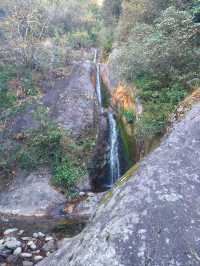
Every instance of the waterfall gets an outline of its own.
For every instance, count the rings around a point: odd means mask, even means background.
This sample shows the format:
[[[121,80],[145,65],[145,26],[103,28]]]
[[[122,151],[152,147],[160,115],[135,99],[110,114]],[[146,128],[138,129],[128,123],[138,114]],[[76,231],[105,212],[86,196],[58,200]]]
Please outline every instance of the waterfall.
[[[117,123],[113,114],[110,110],[108,113],[109,131],[109,142],[110,146],[109,159],[109,163],[110,173],[109,180],[107,184],[107,188],[113,185],[116,181],[116,180],[120,178],[120,169],[119,148],[119,138],[117,126]],[[100,114],[102,114],[104,110],[103,108],[103,104],[101,88],[100,75],[100,64],[96,61],[98,61],[98,52],[96,48],[94,58],[94,62],[96,65],[96,70],[97,68],[96,75],[96,92],[99,106],[100,110]],[[101,116],[98,117],[101,119]]]
[[[100,79],[100,64],[97,64],[97,70],[96,85],[96,89],[98,101],[101,113],[103,111],[102,102],[101,86]]]
[[[94,60],[93,61],[95,65],[97,62],[97,57],[98,53],[97,49],[95,49],[94,54]]]
[[[118,136],[117,123],[112,113],[110,111],[108,115],[109,119],[109,123],[110,137],[110,169],[111,181],[111,185],[113,185],[116,181],[116,180],[120,178],[120,169],[119,150],[119,140]]]

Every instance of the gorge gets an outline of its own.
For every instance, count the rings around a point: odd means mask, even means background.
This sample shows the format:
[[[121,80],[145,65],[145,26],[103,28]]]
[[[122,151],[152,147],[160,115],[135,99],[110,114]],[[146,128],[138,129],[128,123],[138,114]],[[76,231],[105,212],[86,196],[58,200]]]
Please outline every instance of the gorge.
[[[200,0],[101,0],[0,0],[0,266],[198,266],[200,262],[200,136]]]

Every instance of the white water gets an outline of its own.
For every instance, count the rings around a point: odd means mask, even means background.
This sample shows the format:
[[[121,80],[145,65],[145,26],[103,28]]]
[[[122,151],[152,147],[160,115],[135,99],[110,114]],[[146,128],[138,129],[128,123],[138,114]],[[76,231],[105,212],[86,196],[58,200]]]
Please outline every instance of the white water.
[[[98,53],[97,49],[95,49],[94,54],[94,60],[93,60],[96,65],[97,62],[97,57]]]
[[[117,127],[117,123],[112,112],[108,112],[109,127],[109,131],[110,151],[109,157],[110,167],[110,177],[109,186],[112,186],[116,181],[116,180],[120,178],[120,169],[119,150],[119,140]],[[102,95],[101,91],[100,72],[100,65],[101,64],[97,63],[98,57],[98,52],[96,48],[94,58],[94,62],[96,65],[97,70],[96,81],[96,90],[98,102],[99,103],[100,113],[103,113]]]
[[[101,88],[100,77],[100,64],[97,64],[97,70],[96,85],[96,89],[98,101],[101,113],[103,111],[102,100]]]
[[[116,181],[116,180],[120,178],[120,169],[119,150],[119,144],[118,137],[117,124],[115,119],[112,113],[110,111],[109,113],[109,121],[110,139],[110,169],[111,181],[111,185],[113,185]]]

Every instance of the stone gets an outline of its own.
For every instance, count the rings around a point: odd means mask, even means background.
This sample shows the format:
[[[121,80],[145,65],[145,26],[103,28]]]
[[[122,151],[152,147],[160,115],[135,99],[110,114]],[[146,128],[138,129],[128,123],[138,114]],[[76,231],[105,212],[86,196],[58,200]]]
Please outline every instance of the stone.
[[[34,256],[34,261],[37,262],[42,260],[44,258],[41,256]]]
[[[46,236],[45,239],[46,243],[47,242],[54,239],[52,238],[54,237],[48,236]]]
[[[89,197],[95,197],[95,193],[91,192],[88,192],[87,195]]]
[[[23,261],[23,266],[33,266],[35,264],[33,262],[27,261]]]
[[[132,167],[103,198],[99,204],[95,214],[84,230],[80,233],[78,237],[74,238],[62,248],[40,262],[37,266],[55,266],[59,265],[76,266],[108,266],[112,265],[121,266],[142,266],[146,265],[151,266],[190,266],[199,266],[200,211],[200,104],[199,102],[188,112],[183,120],[175,125],[171,133],[162,142],[160,146],[153,151],[137,165]]]
[[[20,238],[24,241],[32,241],[34,239],[31,237],[22,237]]]
[[[82,197],[86,195],[86,193],[84,192],[79,192],[79,196]]]
[[[55,251],[56,247],[55,246],[55,241],[53,240],[48,241],[46,244],[43,245],[42,250],[43,250],[46,252],[52,251],[50,252]]]
[[[33,233],[33,237],[36,238],[40,237],[39,236],[38,233]]]
[[[21,246],[21,242],[16,239],[17,238],[13,238],[5,241],[5,246],[10,249],[15,250],[16,248]]]
[[[18,256],[12,255],[9,256],[9,258],[8,256],[6,260],[9,265],[20,265],[21,261],[21,260]]]
[[[19,237],[20,236],[24,234],[24,230],[20,230],[18,233]]]
[[[4,231],[4,236],[12,235],[18,231],[18,229],[16,228],[11,228]]]
[[[23,252],[25,253],[21,253],[21,257],[24,258],[31,258],[32,256],[32,254],[31,253]]]
[[[34,251],[35,250],[37,249],[36,243],[35,245],[34,243],[30,245],[30,249]]]
[[[44,238],[45,236],[45,234],[41,232],[38,232],[38,238]]]
[[[5,258],[9,256],[10,254],[11,256],[12,251],[9,249],[2,249],[4,250],[0,250],[0,257],[4,257]]]
[[[23,248],[19,247],[15,249],[13,253],[13,255],[18,256],[22,253],[22,249]]]
[[[35,254],[39,254],[40,252],[40,250],[36,250],[31,253]]]

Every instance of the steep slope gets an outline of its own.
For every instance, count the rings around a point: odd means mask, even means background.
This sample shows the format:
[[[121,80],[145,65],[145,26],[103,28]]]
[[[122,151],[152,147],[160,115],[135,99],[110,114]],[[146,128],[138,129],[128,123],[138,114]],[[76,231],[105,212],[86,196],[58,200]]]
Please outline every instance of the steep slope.
[[[96,133],[94,124],[95,118],[95,109],[97,109],[95,95],[95,87],[92,78],[94,73],[94,65],[89,62],[84,62],[74,63],[70,75],[52,81],[51,77],[42,83],[43,89],[41,98],[33,103],[28,105],[27,108],[10,120],[8,124],[8,128],[4,135],[0,136],[0,145],[17,138],[16,136],[24,136],[28,130],[30,131],[38,127],[40,122],[35,119],[35,113],[39,107],[47,108],[49,119],[57,123],[60,128],[69,131],[69,138],[83,140],[86,138],[90,139],[94,137]],[[49,209],[66,201],[66,197],[60,193],[53,187],[51,186],[52,174],[45,163],[41,166],[38,162],[37,170],[27,169],[24,172],[18,165],[18,169],[14,169],[15,173],[13,180],[6,180],[7,184],[0,179],[0,214],[15,214],[21,216],[27,216],[34,215],[38,216],[46,215]],[[42,110],[39,109],[39,115],[43,115]],[[89,183],[89,179],[86,174],[86,182]],[[23,146],[23,141],[17,140]],[[5,146],[9,148],[9,145]]]
[[[200,159],[200,104],[196,104],[181,122],[176,125],[169,137],[164,140],[160,147],[153,152],[144,160],[140,163],[138,171],[134,174],[135,168],[129,171],[128,173],[104,199],[97,210],[96,214],[91,221],[87,228],[83,231],[79,237],[68,242],[66,246],[42,262],[37,265],[40,266],[111,266],[142,266],[146,265],[151,266],[190,266],[198,266],[200,262],[199,246],[200,248],[200,226],[199,222],[200,218]]]

